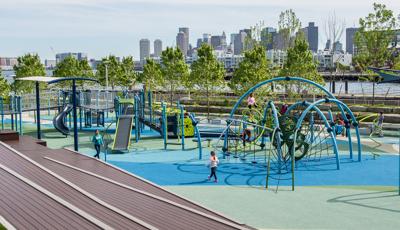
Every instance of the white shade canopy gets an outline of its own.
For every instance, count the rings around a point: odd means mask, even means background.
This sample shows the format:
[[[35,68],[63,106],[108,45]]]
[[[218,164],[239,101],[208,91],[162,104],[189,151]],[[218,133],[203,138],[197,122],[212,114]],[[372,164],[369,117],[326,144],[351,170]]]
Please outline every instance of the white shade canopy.
[[[15,80],[31,81],[48,82],[50,82],[58,79],[60,78],[55,77],[39,76],[30,76],[26,77],[18,78]]]

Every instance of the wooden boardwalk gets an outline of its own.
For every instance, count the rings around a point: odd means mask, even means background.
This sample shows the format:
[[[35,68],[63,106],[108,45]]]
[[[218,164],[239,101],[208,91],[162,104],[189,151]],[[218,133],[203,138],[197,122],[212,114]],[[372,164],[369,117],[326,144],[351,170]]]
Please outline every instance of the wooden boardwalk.
[[[192,202],[171,193],[151,183],[96,159],[82,155],[66,149],[53,150],[39,144],[37,140],[27,136],[22,136],[17,140],[4,140],[0,145],[0,215],[10,224],[18,229],[180,229],[251,229],[249,226],[243,225]]]

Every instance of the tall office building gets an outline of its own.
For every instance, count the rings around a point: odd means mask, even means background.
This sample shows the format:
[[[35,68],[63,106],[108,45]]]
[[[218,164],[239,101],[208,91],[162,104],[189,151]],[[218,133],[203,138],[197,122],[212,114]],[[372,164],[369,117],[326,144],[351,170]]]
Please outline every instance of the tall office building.
[[[220,49],[222,44],[222,36],[218,35],[214,35],[212,36],[211,37],[211,45],[213,48],[214,49]]]
[[[162,52],[162,41],[160,39],[156,39],[154,42],[154,56],[156,57],[160,57]]]
[[[197,48],[201,47],[201,46],[203,43],[203,39],[202,38],[198,38],[197,41],[197,47],[196,45]]]
[[[186,36],[184,32],[179,32],[176,37],[176,42],[177,46],[185,56],[187,56],[188,48],[189,48],[187,42]]]
[[[331,48],[331,40],[329,39],[328,38],[325,45],[325,49],[323,50],[329,51]]]
[[[140,59],[141,63],[145,63],[144,62],[145,59],[150,57],[150,40],[148,39],[141,39],[140,42]]]
[[[359,28],[346,28],[346,52],[352,54],[354,54],[355,49],[354,42],[354,37],[358,29]]]
[[[336,41],[333,45],[333,51],[336,53],[343,53],[343,46],[341,42],[340,41]]]
[[[245,39],[247,35],[245,32],[241,32],[237,34],[235,34],[234,39],[234,44],[233,42],[234,50],[234,54],[236,55],[240,55],[243,51]]]
[[[183,32],[185,35],[185,44],[183,44],[187,47],[185,47],[186,53],[185,51],[184,55],[187,55],[187,51],[189,50],[189,28],[185,27],[180,27],[179,30],[179,32]]]
[[[211,34],[204,33],[203,36],[203,42],[209,44],[211,44]]]
[[[313,22],[309,22],[308,27],[303,28],[303,30],[305,37],[309,44],[309,49],[315,52],[319,51],[318,50],[318,27],[314,25],[316,24]]]
[[[273,38],[277,32],[275,28],[269,27],[267,27],[262,29],[260,38],[262,43],[267,50],[272,50],[273,48]]]

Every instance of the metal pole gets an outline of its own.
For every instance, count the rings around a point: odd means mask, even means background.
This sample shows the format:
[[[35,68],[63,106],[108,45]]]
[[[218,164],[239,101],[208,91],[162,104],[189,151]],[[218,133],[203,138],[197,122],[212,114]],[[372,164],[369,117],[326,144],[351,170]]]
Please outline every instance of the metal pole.
[[[185,129],[184,120],[184,109],[182,105],[178,106],[180,107],[180,111],[181,127],[181,138],[182,150],[185,150],[185,136],[184,127]]]
[[[1,118],[1,128],[3,131],[4,127],[4,118],[3,103],[3,99],[4,98],[0,97],[0,104]]]
[[[73,112],[73,121],[74,139],[74,150],[77,151],[78,151],[78,135],[77,118],[76,100],[76,80],[72,80],[72,94]]]
[[[39,89],[40,91],[39,83],[40,82],[36,81],[36,111],[37,115],[36,113],[37,121],[37,138],[40,139],[41,139],[41,135],[40,118],[40,93]]]

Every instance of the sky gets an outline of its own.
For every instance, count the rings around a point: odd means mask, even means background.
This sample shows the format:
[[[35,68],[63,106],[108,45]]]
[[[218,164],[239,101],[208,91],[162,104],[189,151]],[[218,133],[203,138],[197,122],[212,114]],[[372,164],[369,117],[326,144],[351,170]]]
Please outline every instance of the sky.
[[[175,46],[175,38],[179,27],[190,27],[190,43],[195,45],[197,38],[201,37],[203,33],[220,34],[225,31],[229,42],[231,33],[235,33],[241,29],[250,27],[261,21],[267,26],[277,27],[280,12],[292,8],[305,27],[312,20],[319,28],[319,48],[323,48],[326,39],[325,32],[325,25],[329,16],[335,14],[341,20],[345,22],[346,27],[358,26],[358,19],[373,11],[372,6],[373,1],[367,0],[336,0],[332,1],[312,0],[0,0],[0,56],[7,57],[17,56],[32,52],[37,53],[44,59],[55,59],[55,53],[66,52],[83,52],[88,53],[89,58],[100,58],[110,54],[121,56],[133,55],[136,60],[139,56],[139,39],[144,38],[149,38],[152,44],[155,39],[161,39],[164,46]],[[378,3],[384,3],[398,15],[400,11],[400,0],[387,0]],[[341,40],[345,42],[345,32]]]

